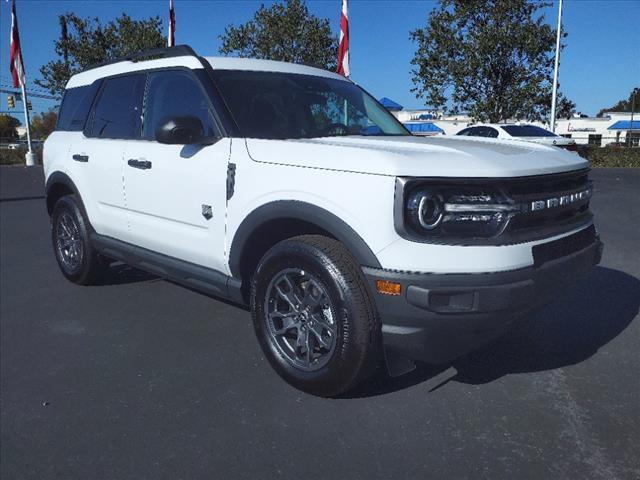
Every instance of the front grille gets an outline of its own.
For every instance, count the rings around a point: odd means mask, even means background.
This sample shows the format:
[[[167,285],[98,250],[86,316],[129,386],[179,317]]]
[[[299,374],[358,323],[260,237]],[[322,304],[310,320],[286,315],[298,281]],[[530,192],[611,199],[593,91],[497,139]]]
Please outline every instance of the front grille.
[[[537,196],[555,192],[575,190],[587,186],[589,181],[588,174],[588,169],[571,172],[531,177],[521,177],[511,180],[506,186],[508,192],[512,195],[521,197],[526,196]]]
[[[530,240],[560,233],[580,226],[589,222],[592,216],[589,210],[589,197],[577,201],[536,211],[531,209],[532,202],[553,199],[559,199],[592,188],[587,171],[583,171],[520,179],[507,183],[503,187],[506,193],[517,204],[523,205],[524,209],[511,218],[503,233],[517,241]]]
[[[592,225],[587,228],[576,233],[554,241],[537,245],[532,248],[532,252],[534,260],[534,267],[537,267],[549,261],[564,257],[573,253],[581,250],[593,244],[596,240],[596,228]]]

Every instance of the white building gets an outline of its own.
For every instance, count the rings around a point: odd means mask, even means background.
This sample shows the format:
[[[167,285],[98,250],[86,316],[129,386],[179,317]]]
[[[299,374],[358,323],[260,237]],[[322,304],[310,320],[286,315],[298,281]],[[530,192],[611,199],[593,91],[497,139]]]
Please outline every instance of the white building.
[[[602,117],[577,117],[569,119],[560,119],[556,121],[556,134],[573,139],[579,144],[587,144],[603,146],[613,143],[621,143],[626,144],[629,137],[633,146],[639,146],[640,136],[640,113],[634,113],[634,119],[631,123],[631,112],[605,112]]]

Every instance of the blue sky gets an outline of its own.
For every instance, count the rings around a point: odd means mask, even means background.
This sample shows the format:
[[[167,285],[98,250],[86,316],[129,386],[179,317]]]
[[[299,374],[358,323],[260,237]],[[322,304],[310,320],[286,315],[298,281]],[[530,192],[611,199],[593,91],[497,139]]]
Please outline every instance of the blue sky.
[[[565,0],[563,22],[568,36],[561,60],[560,78],[561,90],[577,104],[578,110],[591,114],[626,97],[634,86],[640,84],[640,34],[637,21],[640,16],[640,0]],[[409,39],[409,31],[425,25],[427,16],[435,3],[431,1],[351,0],[349,4],[352,78],[377,97],[387,96],[408,108],[419,108],[425,104],[411,93],[410,62],[416,47]],[[98,16],[104,23],[124,12],[137,19],[160,14],[166,29],[168,0],[71,1],[33,0],[17,0],[17,6],[21,37],[29,85],[39,76],[38,67],[55,57],[53,41],[59,36],[58,14],[72,11],[81,16]],[[260,1],[216,1],[174,0],[177,20],[176,43],[189,43],[202,55],[218,55],[219,37],[229,23],[238,24],[249,19],[260,5]],[[0,83],[5,87],[9,82],[8,60],[10,19],[10,3],[1,0],[0,47]],[[331,20],[334,31],[338,31],[340,0],[312,0],[307,3],[312,13]],[[547,21],[555,25],[558,0],[545,11]],[[34,110],[38,111],[50,107],[49,101],[33,99]],[[2,94],[0,110],[6,111],[6,94]]]

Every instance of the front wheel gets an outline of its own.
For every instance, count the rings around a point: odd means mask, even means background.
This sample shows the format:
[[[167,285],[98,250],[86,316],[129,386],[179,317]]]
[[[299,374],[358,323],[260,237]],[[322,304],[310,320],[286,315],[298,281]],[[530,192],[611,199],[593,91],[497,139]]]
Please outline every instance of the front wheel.
[[[378,316],[360,267],[343,245],[334,239],[317,235],[305,235],[282,241],[269,250],[261,260],[252,281],[251,302],[254,325],[258,339],[267,358],[279,375],[296,388],[319,396],[335,396],[354,388],[372,373],[379,360],[381,329]]]

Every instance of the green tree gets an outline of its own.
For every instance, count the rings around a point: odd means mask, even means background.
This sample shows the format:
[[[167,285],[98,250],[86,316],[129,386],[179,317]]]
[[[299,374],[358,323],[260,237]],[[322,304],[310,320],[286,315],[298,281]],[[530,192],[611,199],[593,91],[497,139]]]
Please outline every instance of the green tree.
[[[56,126],[57,116],[56,112],[53,110],[49,110],[49,111],[34,115],[31,119],[31,134],[33,139],[46,139],[50,133],[54,131]]]
[[[558,119],[560,118],[567,119],[571,118],[576,111],[576,104],[561,94],[557,98],[556,117]]]
[[[635,113],[640,112],[640,87],[636,87],[631,90],[628,99],[619,101],[611,107],[601,109],[596,116],[600,117],[606,112],[631,112],[633,107]],[[635,103],[634,100],[634,93],[635,95]]]
[[[48,63],[39,69],[43,79],[37,79],[36,83],[50,91],[53,95],[61,96],[64,91],[64,87],[71,76],[91,65],[139,51],[165,46],[165,39],[162,33],[162,21],[158,16],[136,21],[124,13],[119,17],[103,25],[98,18],[80,18],[71,12],[59,17],[61,26],[61,34],[59,39],[55,41],[55,51],[59,58]]]
[[[16,118],[12,116],[5,114],[0,114],[0,140],[4,142],[17,139],[18,137],[17,127],[21,125],[21,122]]]
[[[534,0],[441,0],[429,15],[426,26],[410,32],[410,38],[418,44],[412,63],[413,92],[433,107],[468,112],[475,120],[497,122],[510,118],[537,120],[546,118],[550,109],[551,89],[556,31],[544,22],[544,16],[538,11],[550,3]]]
[[[311,63],[332,70],[336,68],[337,54],[337,38],[332,35],[329,20],[316,17],[310,13],[304,1],[298,0],[288,0],[284,3],[276,3],[267,8],[262,4],[251,20],[239,26],[230,25],[225,28],[225,33],[219,36],[222,44],[219,50],[221,54],[263,59],[277,60],[298,63]]]

